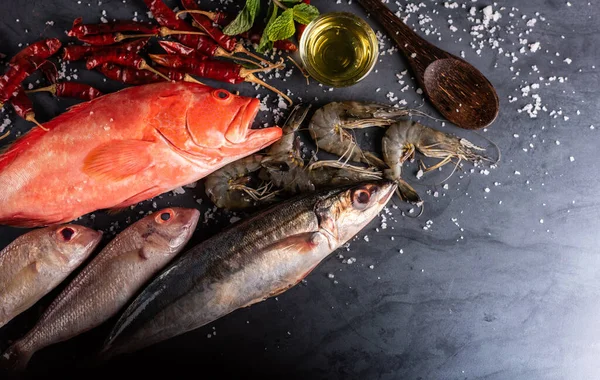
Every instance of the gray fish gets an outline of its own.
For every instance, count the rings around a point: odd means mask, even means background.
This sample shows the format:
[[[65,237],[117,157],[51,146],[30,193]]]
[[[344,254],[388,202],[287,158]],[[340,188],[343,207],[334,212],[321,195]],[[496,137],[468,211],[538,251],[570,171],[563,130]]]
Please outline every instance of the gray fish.
[[[0,252],[0,328],[13,318],[30,307],[59,284],[91,254],[101,240],[102,233],[79,225],[68,224],[48,227],[34,230],[19,237]]]
[[[276,205],[212,237],[188,251],[150,283],[123,313],[110,334],[103,353],[104,358],[140,349],[205,325],[237,309],[251,305],[286,291],[302,280],[325,258],[361,230],[380,212],[396,189],[395,182],[382,180],[311,193]]]
[[[201,213],[194,209],[168,208],[147,216],[128,227],[117,236],[77,275],[69,285],[51,304],[31,331],[24,337],[12,345],[3,356],[3,366],[16,370],[25,368],[31,357],[36,351],[52,344],[67,340],[99,325],[117,313],[136,294],[139,289],[182,250],[192,236]]]

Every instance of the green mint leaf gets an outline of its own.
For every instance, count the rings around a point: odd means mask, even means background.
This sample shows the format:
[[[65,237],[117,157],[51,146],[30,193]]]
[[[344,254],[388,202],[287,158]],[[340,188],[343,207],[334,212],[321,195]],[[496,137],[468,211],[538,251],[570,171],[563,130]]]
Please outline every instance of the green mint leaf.
[[[314,6],[307,4],[304,3],[293,6],[293,17],[296,22],[306,25],[319,15],[318,9]]]
[[[263,53],[267,51],[267,50],[271,50],[273,46],[273,42],[268,39],[267,33],[263,31],[257,50],[259,53]],[[278,13],[278,7],[271,3],[271,4],[267,18],[267,23],[264,30],[266,31],[273,23],[277,19]]]
[[[266,33],[269,40],[274,41],[286,39],[294,35],[295,31],[294,18],[294,13],[293,9],[287,9],[267,28],[266,28],[264,33]]]
[[[249,30],[253,25],[256,17],[259,11],[260,5],[260,0],[246,0],[246,3],[244,7],[233,21],[228,25],[224,28],[223,32],[227,35],[234,36],[240,34]]]

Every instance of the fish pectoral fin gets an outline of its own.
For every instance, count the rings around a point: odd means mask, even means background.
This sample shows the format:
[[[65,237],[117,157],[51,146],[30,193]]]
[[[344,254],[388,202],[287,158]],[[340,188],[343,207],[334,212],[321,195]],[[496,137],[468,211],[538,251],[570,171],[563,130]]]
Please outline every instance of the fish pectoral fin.
[[[269,246],[266,250],[275,251],[286,251],[284,252],[303,254],[308,253],[321,243],[325,238],[321,232],[313,231],[290,236]]]
[[[85,157],[84,162],[83,171],[90,176],[97,177],[108,180],[122,180],[145,170],[151,166],[154,161],[151,152],[151,148],[156,143],[142,140],[116,140],[102,144],[94,149]]]

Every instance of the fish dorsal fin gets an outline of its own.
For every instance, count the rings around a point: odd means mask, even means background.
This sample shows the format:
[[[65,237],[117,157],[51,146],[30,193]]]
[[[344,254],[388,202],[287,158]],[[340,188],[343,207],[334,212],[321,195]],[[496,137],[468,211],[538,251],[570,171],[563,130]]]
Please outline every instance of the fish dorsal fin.
[[[150,151],[152,147],[156,143],[143,140],[116,140],[102,144],[91,151],[84,160],[83,172],[92,177],[97,177],[108,180],[122,180],[138,173],[152,166],[154,161]]]

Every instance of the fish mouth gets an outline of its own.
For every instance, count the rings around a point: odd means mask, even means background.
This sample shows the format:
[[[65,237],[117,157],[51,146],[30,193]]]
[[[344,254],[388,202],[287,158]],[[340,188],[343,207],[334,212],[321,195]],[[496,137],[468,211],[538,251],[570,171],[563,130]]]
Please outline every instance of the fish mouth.
[[[231,144],[239,144],[244,142],[247,138],[253,122],[259,110],[260,102],[255,98],[250,98],[245,104],[240,107],[232,123],[227,130],[225,134],[226,140]]]
[[[382,191],[381,194],[380,198],[378,202],[381,206],[385,206],[388,202],[395,192],[397,188],[398,184],[394,181],[387,180],[383,180],[380,184],[379,186]]]

